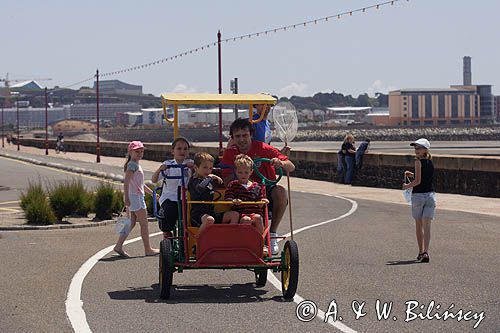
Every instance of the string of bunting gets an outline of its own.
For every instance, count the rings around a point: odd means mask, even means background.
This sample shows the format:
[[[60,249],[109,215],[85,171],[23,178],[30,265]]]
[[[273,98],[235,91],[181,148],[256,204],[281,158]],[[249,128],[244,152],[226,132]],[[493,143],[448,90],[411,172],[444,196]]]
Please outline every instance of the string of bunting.
[[[364,13],[368,10],[374,9],[378,10],[384,6],[393,5],[397,2],[405,1],[407,2],[410,0],[391,0],[369,6],[351,10],[333,15],[317,18],[302,22],[265,30],[258,32],[222,39],[221,42],[236,42],[245,39],[257,37],[262,37],[272,33],[276,33],[298,28],[303,28],[309,25],[327,22],[331,21],[333,19],[340,19],[345,16],[351,16],[356,13]],[[217,46],[218,42],[216,41],[204,45],[175,55],[144,64],[104,73],[100,74],[100,77],[106,77],[128,72],[141,70],[146,68],[164,63],[168,61],[172,61],[182,57],[209,49],[211,47]],[[94,79],[95,75],[90,78],[72,84],[64,87],[70,88],[69,87]]]

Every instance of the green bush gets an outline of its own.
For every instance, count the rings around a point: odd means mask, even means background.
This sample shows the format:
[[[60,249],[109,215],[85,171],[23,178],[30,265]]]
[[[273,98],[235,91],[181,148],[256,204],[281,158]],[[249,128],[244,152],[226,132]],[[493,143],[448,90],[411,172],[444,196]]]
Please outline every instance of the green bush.
[[[93,210],[94,200],[94,196],[92,192],[88,192],[86,191],[81,194],[82,195],[81,200],[81,204],[79,208],[75,211],[75,215],[85,217],[87,217],[89,213]]]
[[[148,215],[153,216],[153,198],[150,194],[146,193],[145,194],[145,202],[147,207],[147,211]],[[150,189],[154,190],[155,184],[146,184]]]
[[[24,209],[26,220],[27,218],[27,223],[32,224],[54,224],[56,221],[56,217],[46,197],[45,196],[41,197],[32,198],[34,199],[27,205],[25,211]]]
[[[81,179],[76,180],[67,180],[54,185],[51,185],[49,189],[49,198],[50,204],[58,220],[61,221],[66,216],[80,214],[86,215],[89,210],[87,200],[87,193]]]
[[[88,192],[87,193],[88,206],[89,208],[89,213],[91,212],[95,213],[95,206],[94,208],[95,201],[95,197],[96,193],[92,191],[90,191]]]
[[[153,215],[153,201],[152,197],[148,194],[146,194],[145,197],[145,202],[147,207],[147,211],[148,215]]]
[[[112,208],[112,213],[120,214],[124,207],[123,191],[119,190],[115,190],[114,193]]]
[[[103,220],[111,219],[114,205],[115,198],[115,191],[112,185],[108,183],[103,183],[101,182],[98,187],[95,194],[94,203],[94,207],[96,215],[96,218]]]
[[[26,192],[27,193],[22,192],[20,198],[20,207],[24,210],[26,210],[28,205],[32,202],[34,198],[38,198],[41,197],[45,198],[46,196],[45,192],[44,191],[40,182],[36,183],[31,183],[33,182],[29,181],[28,188]]]
[[[42,185],[39,183],[34,184],[30,182],[26,193],[21,193],[21,201],[20,205],[24,212],[28,224],[53,224],[56,222],[56,218],[50,206],[45,193],[43,190]]]
[[[89,202],[89,195],[80,177],[79,179],[75,180],[70,183],[70,191],[71,195],[77,203],[77,208],[74,213],[79,216],[87,216],[91,208],[92,203]]]

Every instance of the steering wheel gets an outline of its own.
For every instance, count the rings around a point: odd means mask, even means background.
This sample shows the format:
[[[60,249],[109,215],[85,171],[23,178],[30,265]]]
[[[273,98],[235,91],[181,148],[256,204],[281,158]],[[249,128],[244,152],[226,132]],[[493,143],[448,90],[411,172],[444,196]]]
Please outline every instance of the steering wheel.
[[[271,159],[265,158],[258,158],[254,160],[254,170],[257,175],[258,176],[262,179],[262,183],[266,186],[269,186],[277,184],[281,179],[283,175],[283,169],[281,168],[275,168],[275,169],[278,173],[278,178],[275,180],[270,180],[265,177],[258,169],[259,168],[255,165],[260,162],[264,162],[271,163]]]

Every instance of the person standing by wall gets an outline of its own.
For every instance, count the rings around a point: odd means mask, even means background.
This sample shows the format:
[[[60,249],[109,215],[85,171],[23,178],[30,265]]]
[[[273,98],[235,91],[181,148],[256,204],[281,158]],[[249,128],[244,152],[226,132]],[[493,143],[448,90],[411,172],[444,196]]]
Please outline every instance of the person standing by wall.
[[[362,167],[364,154],[367,152],[370,144],[370,139],[367,138],[361,143],[356,151],[355,160],[355,164],[357,169],[361,169]]]
[[[354,144],[354,137],[352,134],[348,134],[345,138],[341,149],[344,156],[346,169],[345,171],[344,184],[351,185],[354,171],[355,156],[356,152]]]
[[[436,205],[436,200],[433,185],[433,178],[434,168],[431,155],[429,152],[430,144],[426,138],[421,138],[410,144],[415,150],[415,172],[405,171],[405,177],[414,178],[409,184],[403,184],[403,189],[412,188],[412,195],[411,199],[412,209],[412,215],[416,223],[416,236],[419,249],[417,260],[421,262],[429,262],[429,254],[428,254],[431,236],[431,223],[434,218]]]

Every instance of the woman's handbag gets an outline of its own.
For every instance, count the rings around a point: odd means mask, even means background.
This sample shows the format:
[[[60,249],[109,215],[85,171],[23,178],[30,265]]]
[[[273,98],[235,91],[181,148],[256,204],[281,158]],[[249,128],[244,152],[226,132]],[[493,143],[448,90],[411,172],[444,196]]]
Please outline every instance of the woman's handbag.
[[[115,230],[118,234],[122,236],[127,235],[130,233],[131,227],[131,219],[127,216],[122,216],[126,208],[127,207],[124,207],[121,212],[115,225]]]
[[[411,205],[412,192],[412,188],[408,188],[408,189],[403,190],[403,196],[406,202]],[[409,177],[405,176],[404,183],[406,184],[410,183]]]

